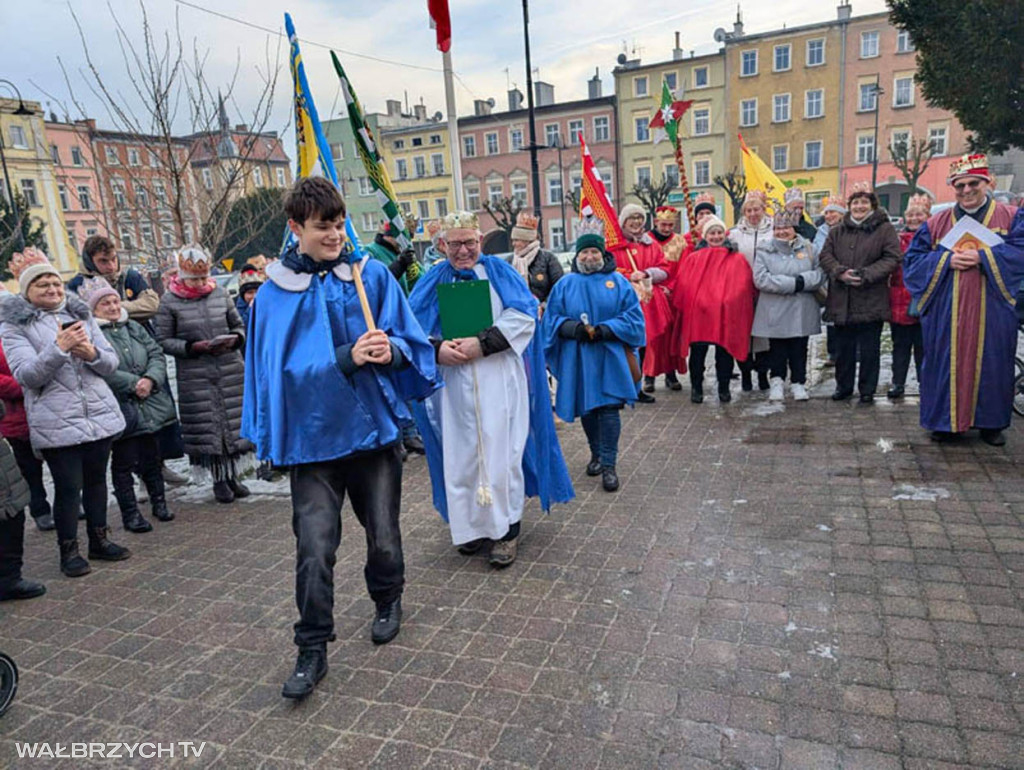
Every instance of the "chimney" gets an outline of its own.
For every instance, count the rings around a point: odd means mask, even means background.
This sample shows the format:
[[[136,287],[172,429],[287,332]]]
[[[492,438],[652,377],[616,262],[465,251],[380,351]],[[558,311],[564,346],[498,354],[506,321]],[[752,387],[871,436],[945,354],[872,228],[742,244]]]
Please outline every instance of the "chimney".
[[[424,104],[420,104],[414,105],[413,109],[415,117],[418,122],[426,122],[427,116],[427,110]]]
[[[509,111],[516,111],[522,109],[524,96],[522,92],[517,89],[519,88],[513,88],[508,91],[508,107]]]
[[[488,100],[476,99],[474,101],[474,116],[486,116],[491,114],[491,105]]]
[[[672,58],[675,62],[683,59],[683,51],[681,47],[680,32],[676,30],[675,35],[675,46],[672,53]]]
[[[395,117],[401,116],[402,105],[400,100],[388,99],[386,102],[386,112],[388,116]]]
[[[599,69],[595,67],[595,75],[588,82],[588,98],[592,100],[601,98],[602,94],[602,82],[599,73]]]
[[[240,133],[248,133],[248,126],[245,124],[236,124],[235,129],[234,127],[235,132]]]
[[[554,93],[554,89],[553,85],[542,81],[537,81],[534,83],[535,89],[535,100],[536,106],[541,107],[555,104]]]
[[[841,21],[847,21],[851,18],[852,9],[848,1],[849,0],[842,0],[837,9],[837,18]]]
[[[733,35],[736,39],[742,37],[744,32],[744,28],[740,6],[737,4],[737,15],[733,30]]]

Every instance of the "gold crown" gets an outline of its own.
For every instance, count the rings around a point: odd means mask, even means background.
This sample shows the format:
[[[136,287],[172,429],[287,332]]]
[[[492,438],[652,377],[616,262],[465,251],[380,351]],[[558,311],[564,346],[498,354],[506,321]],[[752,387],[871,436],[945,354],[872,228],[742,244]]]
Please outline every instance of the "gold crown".
[[[9,262],[9,269],[16,280],[25,269],[35,264],[48,265],[50,264],[46,256],[42,251],[30,246],[23,251],[14,253]]]
[[[679,210],[671,206],[659,206],[656,210],[654,219],[658,222],[669,222],[674,223],[678,221],[680,217],[680,213]]]
[[[989,160],[987,155],[983,153],[971,153],[962,156],[951,163],[948,177],[948,181],[952,182],[956,178],[966,176],[976,176],[991,181],[991,177],[989,169]]]
[[[455,229],[464,229],[479,230],[479,218],[475,213],[467,211],[456,211],[450,213],[443,218],[442,223],[442,233]]]
[[[597,217],[593,216],[587,216],[580,220],[576,228],[577,238],[587,235],[597,235],[603,238],[605,234],[605,225],[603,221]]]
[[[205,276],[210,272],[210,258],[201,246],[193,243],[182,247],[176,255],[176,261],[179,272],[184,275]]]
[[[753,189],[747,191],[744,198],[744,205],[748,203],[758,203],[763,206],[767,206],[767,195],[762,189]]]
[[[539,222],[537,217],[531,213],[526,211],[520,211],[517,216],[516,221],[516,226],[528,230],[537,230]]]
[[[710,192],[704,191],[697,195],[694,200],[694,204],[697,205],[704,203],[716,205],[716,200],[714,195]]]
[[[926,194],[916,194],[911,196],[908,201],[907,208],[908,210],[912,208],[921,208],[926,212],[930,212],[933,203],[930,196]]]

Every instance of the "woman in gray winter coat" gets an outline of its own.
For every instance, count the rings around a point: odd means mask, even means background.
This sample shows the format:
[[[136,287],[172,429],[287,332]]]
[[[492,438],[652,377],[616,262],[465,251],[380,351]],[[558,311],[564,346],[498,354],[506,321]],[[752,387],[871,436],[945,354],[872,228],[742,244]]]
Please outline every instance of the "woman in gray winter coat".
[[[112,441],[126,426],[118,403],[103,378],[117,369],[117,357],[89,313],[87,305],[75,295],[65,295],[62,278],[41,253],[32,249],[11,259],[11,270],[18,278],[21,294],[0,297],[0,334],[12,373],[23,389],[32,447],[48,464],[55,486],[53,512],[60,549],[61,569],[66,576],[77,577],[88,573],[91,565],[79,554],[77,536],[78,509],[84,509],[87,523],[89,559],[112,561],[128,558],[131,552],[108,539],[106,470]]]
[[[814,293],[825,283],[825,275],[819,268],[813,245],[805,238],[796,234],[797,214],[785,211],[776,215],[773,225],[773,239],[758,248],[754,264],[754,283],[760,293],[751,334],[769,339],[770,385],[769,400],[783,401],[785,378],[789,370],[792,397],[798,401],[807,401],[806,376],[809,335],[820,333],[820,309]]]
[[[33,598],[44,594],[46,590],[42,584],[22,578],[23,549],[26,518],[25,511],[31,500],[30,490],[21,473],[13,451],[5,439],[0,439],[0,602],[4,601]],[[0,417],[4,408],[0,403]]]
[[[737,251],[743,254],[752,269],[757,251],[772,240],[772,219],[767,213],[767,198],[763,191],[755,189],[747,192],[741,208],[742,217],[728,234],[728,238],[736,245]],[[741,373],[741,385],[743,391],[752,391],[752,372],[757,371],[759,389],[763,391],[769,389],[768,368],[768,342],[762,337],[755,335],[751,339],[751,352],[746,360],[738,362]]]
[[[207,469],[213,477],[215,496],[218,502],[227,503],[249,495],[249,491],[238,479],[240,457],[252,449],[250,443],[240,437],[244,379],[244,362],[239,351],[244,343],[244,328],[239,314],[230,298],[210,277],[210,258],[198,245],[184,247],[177,256],[178,274],[170,279],[155,320],[156,335],[165,352],[175,357],[177,364],[178,401],[185,449],[193,466]]]

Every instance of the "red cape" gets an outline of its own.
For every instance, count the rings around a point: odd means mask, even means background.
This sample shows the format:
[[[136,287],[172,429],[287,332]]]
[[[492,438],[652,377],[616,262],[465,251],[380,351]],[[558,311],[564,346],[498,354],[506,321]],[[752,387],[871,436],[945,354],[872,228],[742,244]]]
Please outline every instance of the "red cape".
[[[673,296],[675,307],[681,318],[675,335],[676,349],[679,355],[685,356],[692,342],[705,342],[724,347],[737,361],[748,358],[756,295],[751,268],[742,254],[723,247],[707,247],[691,253],[680,267]]]

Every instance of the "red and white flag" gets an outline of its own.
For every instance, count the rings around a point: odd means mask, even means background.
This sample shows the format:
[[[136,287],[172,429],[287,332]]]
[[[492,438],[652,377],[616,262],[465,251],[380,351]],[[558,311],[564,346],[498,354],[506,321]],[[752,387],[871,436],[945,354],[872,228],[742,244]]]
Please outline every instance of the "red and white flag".
[[[593,216],[604,222],[606,246],[607,250],[626,241],[618,220],[618,216],[581,133],[578,138],[582,149],[582,167],[583,171],[581,183],[580,210],[581,217]]]
[[[448,4],[448,0],[428,0],[428,9],[431,19],[431,26],[436,29],[436,42],[438,50],[442,52],[448,52],[451,46],[451,24]]]

